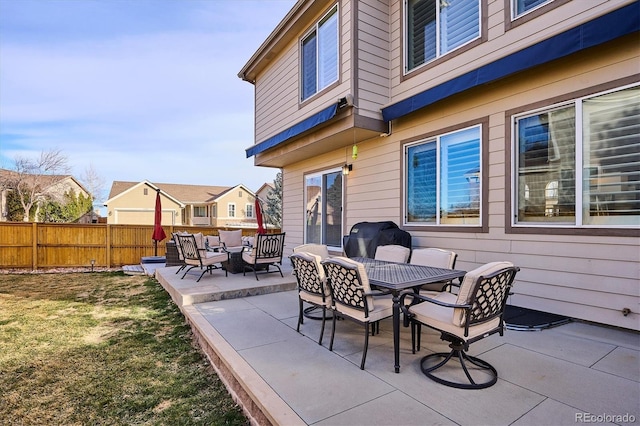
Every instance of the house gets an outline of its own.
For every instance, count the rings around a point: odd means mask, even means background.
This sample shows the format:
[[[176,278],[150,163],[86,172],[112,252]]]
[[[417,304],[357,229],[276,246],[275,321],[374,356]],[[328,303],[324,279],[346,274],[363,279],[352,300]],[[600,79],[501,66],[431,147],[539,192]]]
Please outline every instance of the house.
[[[190,185],[159,183],[152,183],[148,181],[132,182],[114,181],[108,199],[105,203],[107,214],[107,224],[154,224],[155,203],[157,190],[160,190],[162,209],[162,225],[179,225],[225,227],[257,227],[255,215],[255,194],[250,190],[241,184],[232,187],[218,186]]]
[[[413,247],[441,247],[458,252],[457,268],[469,270],[489,261],[510,260],[521,268],[510,304],[635,330],[640,329],[640,89],[640,2],[633,0],[341,0],[323,1],[299,0],[237,74],[255,87],[255,142],[245,150],[257,166],[282,168],[283,180],[283,229],[287,234],[287,251],[301,243],[326,243],[334,253],[342,253],[342,238],[356,222],[391,220],[411,234]]]
[[[77,197],[81,195],[89,199],[91,195],[85,187],[76,179],[71,175],[43,174],[25,175],[12,170],[0,169],[0,221],[7,221],[10,214],[8,210],[7,195],[14,190],[16,185],[23,185],[28,188],[35,188],[34,196],[36,200],[35,205],[36,210],[34,216],[35,221],[39,221],[39,210],[43,202],[48,201],[58,202],[64,204],[68,201],[64,197],[69,194]]]

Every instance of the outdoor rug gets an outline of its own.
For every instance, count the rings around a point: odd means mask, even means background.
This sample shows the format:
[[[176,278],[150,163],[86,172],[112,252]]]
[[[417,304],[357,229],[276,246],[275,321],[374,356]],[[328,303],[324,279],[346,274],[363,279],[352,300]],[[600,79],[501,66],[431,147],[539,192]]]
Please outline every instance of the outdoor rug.
[[[570,322],[570,318],[564,316],[515,306],[507,305],[505,310],[504,319],[506,328],[510,330],[531,331],[535,331],[557,326]]]

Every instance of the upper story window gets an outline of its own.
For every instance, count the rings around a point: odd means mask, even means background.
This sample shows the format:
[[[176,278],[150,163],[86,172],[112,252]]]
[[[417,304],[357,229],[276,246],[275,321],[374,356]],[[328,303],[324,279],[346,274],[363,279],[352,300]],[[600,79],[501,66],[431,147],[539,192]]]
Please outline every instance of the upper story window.
[[[254,205],[252,204],[247,204],[245,205],[246,217],[249,218],[253,218],[255,217],[254,212]]]
[[[514,225],[609,226],[640,225],[640,85],[603,94],[577,99],[569,103],[519,115],[513,118],[515,149],[514,165],[517,172],[513,186],[515,207]]]
[[[235,217],[236,215],[236,207],[235,203],[229,203],[228,206],[228,217]]]
[[[480,22],[480,0],[405,0],[406,46],[405,69],[410,71],[432,60],[448,53],[480,37],[481,33]]]
[[[301,41],[301,100],[305,100],[317,93],[338,80],[338,7],[336,5],[325,15]]]
[[[514,19],[520,16],[545,4],[552,2],[554,0],[511,0],[512,4],[512,16]]]
[[[440,135],[405,146],[405,197],[406,225],[481,225],[481,196],[482,192],[481,149],[481,141],[482,129],[480,125]]]

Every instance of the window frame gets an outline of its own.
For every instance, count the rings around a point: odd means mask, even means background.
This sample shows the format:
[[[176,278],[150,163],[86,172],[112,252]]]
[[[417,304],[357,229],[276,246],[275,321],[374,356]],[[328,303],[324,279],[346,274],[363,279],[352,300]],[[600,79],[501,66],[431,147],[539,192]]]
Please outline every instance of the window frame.
[[[245,208],[245,213],[246,211],[245,217],[248,218],[255,218],[254,205],[255,204],[250,203],[246,203]]]
[[[207,216],[207,206],[205,205],[194,205],[193,208],[193,217],[196,218],[206,218]],[[200,210],[203,214],[204,215],[199,215],[198,213]]]
[[[508,152],[508,160],[510,164],[510,172],[507,176],[508,197],[505,228],[507,233],[529,233],[595,235],[622,235],[627,236],[636,235],[640,236],[640,226],[632,224],[585,224],[585,216],[583,212],[583,202],[585,194],[585,187],[583,178],[584,170],[584,153],[585,143],[583,135],[584,119],[582,113],[583,101],[632,88],[640,88],[640,83],[623,79],[589,90],[585,90],[567,95],[562,98],[555,98],[506,112],[507,132],[507,137],[510,141]],[[572,223],[568,221],[558,222],[518,222],[519,152],[516,122],[518,118],[551,111],[568,106],[572,106],[575,112],[575,143],[574,150],[575,164],[573,172],[574,176],[574,202],[575,216]]]
[[[305,173],[303,177],[303,198],[302,202],[303,206],[303,239],[304,243],[319,243],[316,241],[310,241],[308,233],[307,219],[309,212],[307,209],[308,189],[307,183],[309,179],[316,178],[320,178],[321,182],[321,200],[326,199],[325,176],[336,173],[341,179],[341,189],[340,236],[345,235],[345,224],[344,215],[345,207],[346,179],[342,172],[342,166],[337,166],[331,168]],[[340,238],[339,245],[335,245],[327,244],[325,237],[326,237],[327,215],[326,209],[321,210],[321,226],[320,235],[321,237],[320,244],[326,244],[330,250],[342,250],[342,238]]]
[[[236,204],[233,202],[231,202],[227,204],[227,217],[236,217]]]
[[[299,103],[305,103],[332,87],[340,81],[340,11],[338,2],[328,9],[300,39],[298,43],[299,53],[299,68],[300,72],[299,79]],[[335,70],[336,74],[335,79],[325,83],[321,88],[319,84],[319,65],[318,56],[320,53],[318,46],[318,35],[322,24],[335,14],[336,18],[336,44],[335,48],[336,56]],[[304,55],[305,51],[304,46],[306,41],[314,34],[316,38],[315,45],[315,86],[314,91],[305,97],[305,78]]]
[[[451,126],[401,141],[402,171],[402,211],[403,229],[410,231],[449,232],[478,233],[485,233],[489,232],[488,221],[488,193],[489,189],[488,178],[488,157],[489,117],[483,118]],[[479,175],[480,179],[479,198],[479,224],[449,224],[408,221],[408,182],[407,147],[420,145],[436,138],[464,131],[478,126],[480,130],[479,156],[480,164]],[[438,178],[437,186],[442,184]],[[439,169],[436,176],[439,176]]]
[[[476,46],[486,40],[486,25],[483,25],[486,14],[486,1],[478,0],[478,33],[474,38],[444,53],[441,52],[433,58],[409,69],[409,51],[410,37],[408,32],[410,27],[408,17],[410,9],[409,4],[409,0],[402,0],[402,70],[403,68],[402,76],[404,77],[415,74],[417,72],[421,72],[451,58],[451,57],[462,53]],[[441,39],[437,37],[436,45],[441,44]],[[436,36],[440,33],[439,28],[436,28]]]
[[[518,26],[544,15],[552,10],[565,4],[573,0],[551,0],[515,17],[515,2],[518,0],[504,0],[504,12],[505,30],[507,31]]]

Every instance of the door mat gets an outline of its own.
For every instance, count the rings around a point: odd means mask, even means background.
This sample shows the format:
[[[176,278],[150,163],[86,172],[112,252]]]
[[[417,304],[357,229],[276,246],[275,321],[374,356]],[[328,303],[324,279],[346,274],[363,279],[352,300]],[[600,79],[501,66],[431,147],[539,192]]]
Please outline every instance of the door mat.
[[[553,327],[568,323],[571,319],[564,316],[526,308],[507,305],[505,309],[504,318],[506,328],[510,330],[529,331],[535,331]]]

